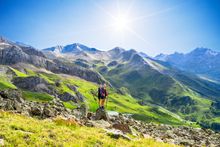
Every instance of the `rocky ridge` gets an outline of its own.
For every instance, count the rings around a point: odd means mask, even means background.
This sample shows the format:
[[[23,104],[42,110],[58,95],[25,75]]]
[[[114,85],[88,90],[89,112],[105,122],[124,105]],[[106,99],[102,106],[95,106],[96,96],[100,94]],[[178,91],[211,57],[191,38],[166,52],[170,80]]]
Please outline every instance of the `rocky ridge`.
[[[18,113],[29,116],[35,116],[42,119],[47,118],[54,117],[60,115],[64,117],[76,117],[80,119],[81,117],[85,117],[85,114],[87,114],[87,108],[83,105],[78,106],[77,108],[73,110],[67,109],[64,107],[63,103],[60,99],[55,97],[53,100],[47,103],[39,102],[27,101],[22,98],[22,94],[21,91],[17,90],[3,90],[5,91],[0,91],[0,109],[2,109],[6,111],[10,111]]]

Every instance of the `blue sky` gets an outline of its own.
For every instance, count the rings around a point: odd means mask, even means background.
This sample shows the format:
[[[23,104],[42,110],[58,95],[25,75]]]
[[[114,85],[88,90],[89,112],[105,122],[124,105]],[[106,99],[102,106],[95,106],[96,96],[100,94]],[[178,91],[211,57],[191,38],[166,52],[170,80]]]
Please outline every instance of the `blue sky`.
[[[103,50],[108,50],[118,46],[128,49],[134,49],[145,52],[150,55],[155,55],[161,53],[171,53],[175,51],[182,52],[187,52],[197,47],[205,47],[220,51],[220,0],[77,0],[0,0],[0,35],[14,41],[22,42],[33,46],[40,49],[58,45],[63,45],[76,42],[84,44],[90,47],[94,47]],[[123,20],[122,25],[117,23],[119,23],[118,18]]]

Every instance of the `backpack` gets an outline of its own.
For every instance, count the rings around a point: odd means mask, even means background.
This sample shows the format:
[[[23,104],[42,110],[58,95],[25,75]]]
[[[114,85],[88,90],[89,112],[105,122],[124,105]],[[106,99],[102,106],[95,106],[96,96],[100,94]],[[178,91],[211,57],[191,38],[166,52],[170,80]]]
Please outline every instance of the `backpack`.
[[[100,95],[103,99],[106,95],[105,94],[105,90],[106,89],[102,88],[100,90]]]

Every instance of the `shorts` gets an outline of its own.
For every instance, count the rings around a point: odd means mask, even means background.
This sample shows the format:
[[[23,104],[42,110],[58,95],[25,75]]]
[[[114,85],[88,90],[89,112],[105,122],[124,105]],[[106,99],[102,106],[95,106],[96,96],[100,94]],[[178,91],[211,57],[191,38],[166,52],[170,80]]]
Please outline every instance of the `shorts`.
[[[105,99],[107,97],[100,97],[100,99]]]

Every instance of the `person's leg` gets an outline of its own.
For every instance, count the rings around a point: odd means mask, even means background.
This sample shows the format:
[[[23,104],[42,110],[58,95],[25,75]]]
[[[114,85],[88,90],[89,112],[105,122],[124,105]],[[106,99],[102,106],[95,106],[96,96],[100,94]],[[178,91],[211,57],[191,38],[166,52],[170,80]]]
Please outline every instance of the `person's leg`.
[[[105,99],[102,99],[101,104],[101,105],[104,109]]]
[[[103,99],[99,99],[99,107],[101,107],[101,100]]]

